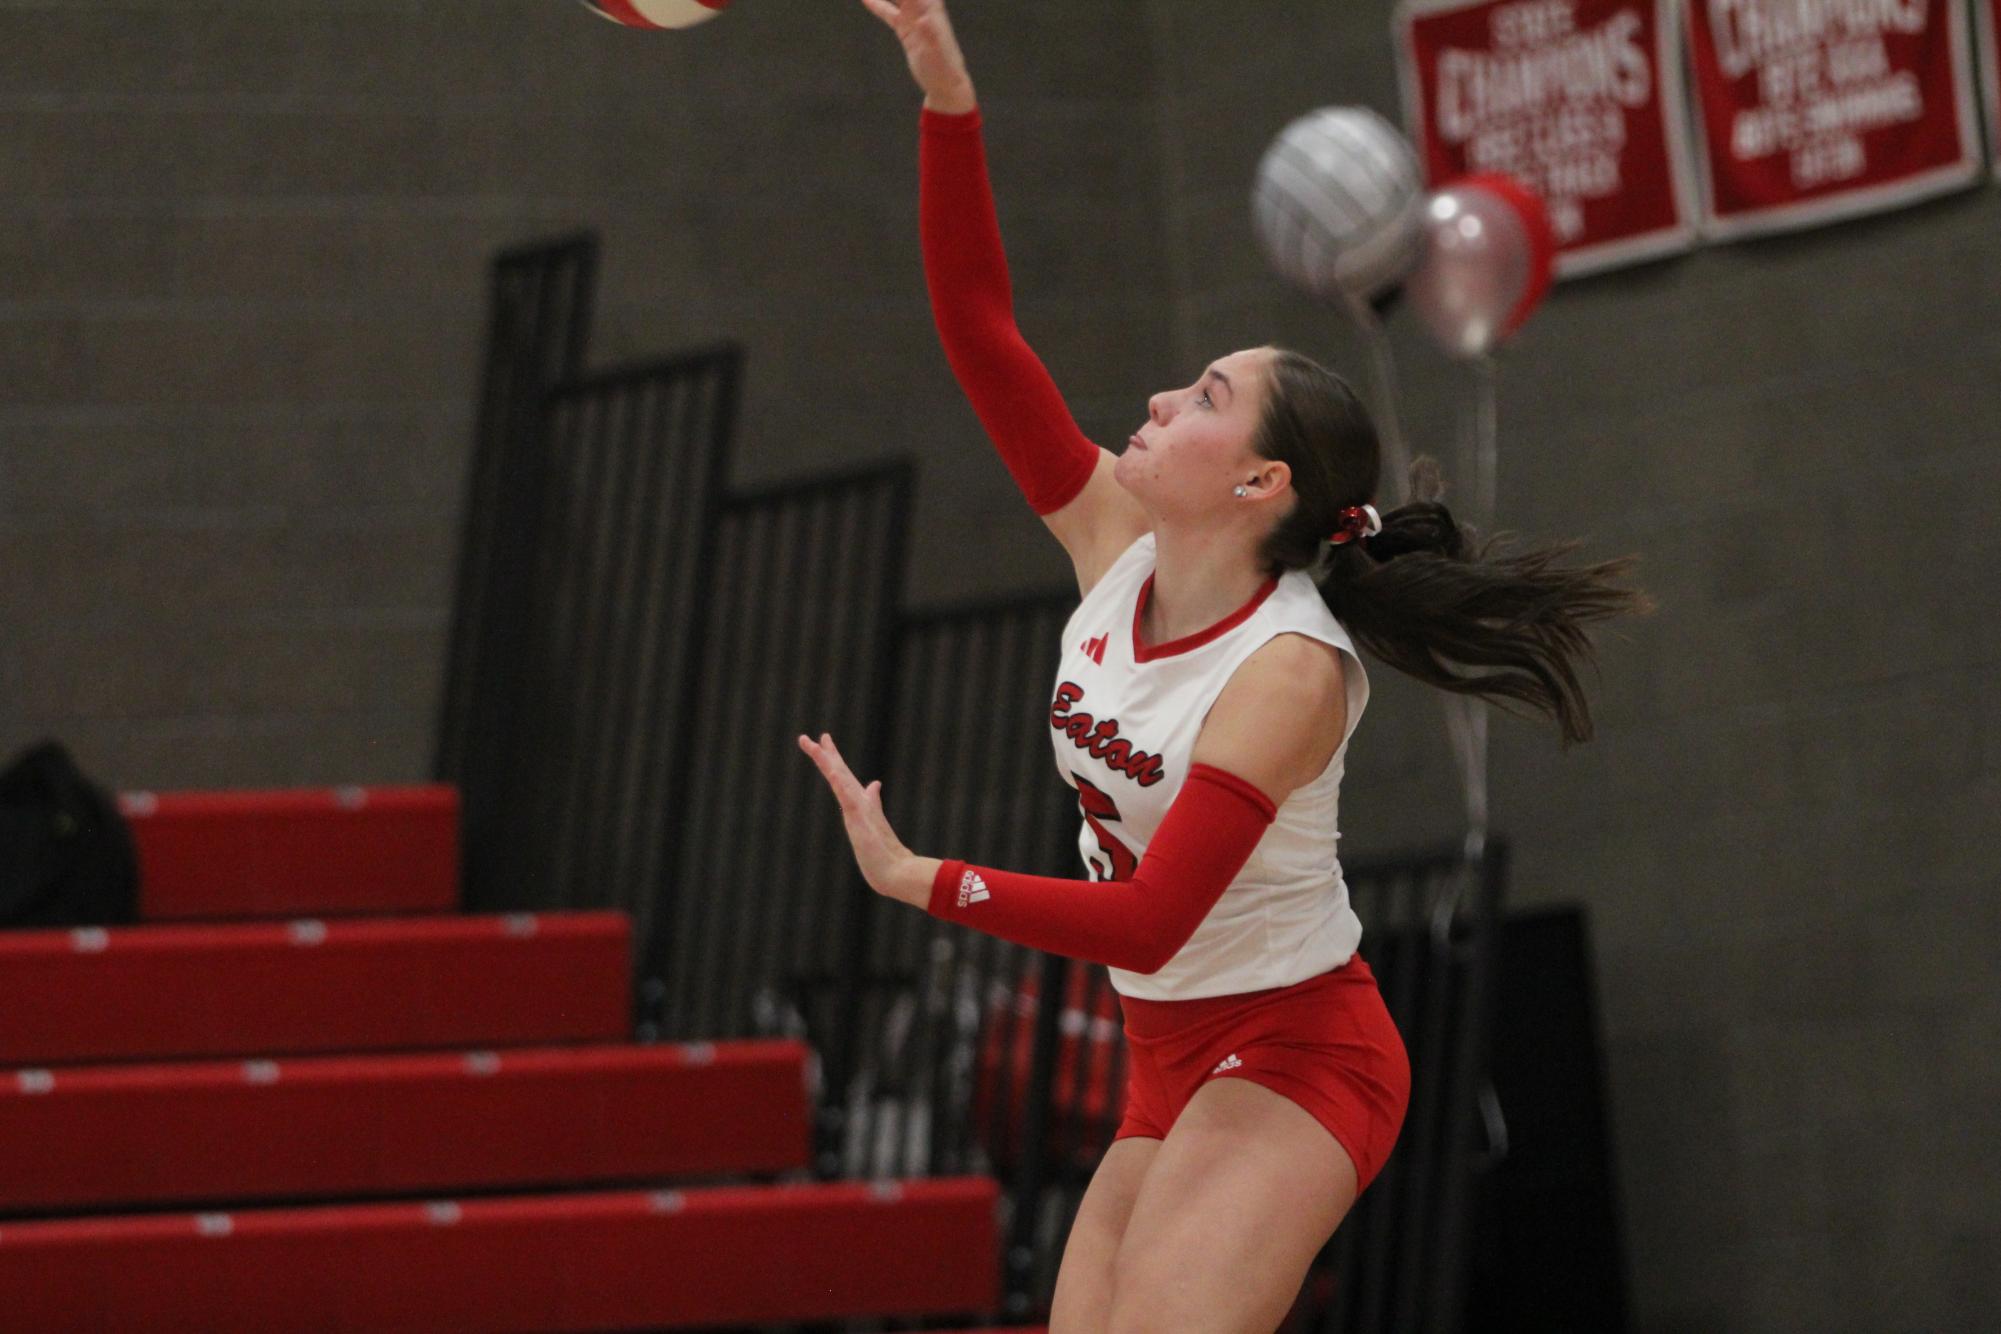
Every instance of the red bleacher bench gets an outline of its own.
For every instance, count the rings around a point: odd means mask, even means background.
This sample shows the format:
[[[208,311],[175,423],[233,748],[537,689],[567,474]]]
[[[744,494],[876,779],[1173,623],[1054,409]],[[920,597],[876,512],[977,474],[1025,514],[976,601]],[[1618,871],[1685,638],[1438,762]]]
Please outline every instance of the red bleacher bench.
[[[624,1040],[631,1035],[630,920],[616,911],[560,913],[35,930],[0,933],[0,1067],[118,1060],[318,1053]]]
[[[43,1069],[0,1072],[0,1145],[32,1146],[32,1152],[0,1152],[0,1212],[125,1208],[173,1203],[356,1197],[775,1173],[811,1166],[806,1045],[790,1039],[726,1042]]]
[[[139,916],[149,921],[229,918],[444,912],[459,906],[459,795],[450,785],[351,787],[264,791],[120,793],[119,805],[133,832],[140,870]]]
[[[306,1334],[310,1331],[588,1331],[652,1326],[745,1324],[992,1310],[998,1299],[997,1186],[989,1177],[613,1193],[0,1223],[0,1308],[9,1329],[206,1334]]]

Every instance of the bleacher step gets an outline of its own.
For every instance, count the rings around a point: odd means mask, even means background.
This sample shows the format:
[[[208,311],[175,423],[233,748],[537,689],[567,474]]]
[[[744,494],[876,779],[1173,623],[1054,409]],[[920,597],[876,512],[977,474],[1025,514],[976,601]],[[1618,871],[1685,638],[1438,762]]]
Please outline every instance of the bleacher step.
[[[0,932],[0,1067],[86,1062],[451,1048],[625,1040],[630,1034],[630,921],[620,912],[563,913],[89,928]]]
[[[206,792],[121,792],[118,803],[133,833],[140,869],[139,916],[146,921],[443,912],[459,906],[459,794],[451,785]]]
[[[998,1303],[997,1185],[988,1177],[582,1194],[0,1224],[0,1308],[13,1329],[211,1334],[336,1331],[581,1331],[980,1312]]]
[[[0,1144],[32,1147],[32,1152],[0,1153],[0,1211],[108,1210],[181,1203],[352,1197],[760,1174],[807,1168],[811,1159],[805,1044],[778,1040],[94,1067],[14,1071],[0,1076]]]

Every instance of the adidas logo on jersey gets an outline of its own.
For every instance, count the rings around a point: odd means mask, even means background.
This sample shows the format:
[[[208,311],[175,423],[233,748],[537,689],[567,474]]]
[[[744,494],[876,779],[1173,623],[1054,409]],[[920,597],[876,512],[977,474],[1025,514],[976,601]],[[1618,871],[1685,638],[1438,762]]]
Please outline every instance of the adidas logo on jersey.
[[[1108,641],[1108,634],[1104,634],[1086,640],[1081,647],[1081,651],[1096,663],[1102,665],[1105,651]]]
[[[1240,1068],[1243,1064],[1238,1055],[1232,1052],[1212,1070],[1211,1074],[1218,1074],[1228,1070]]]
[[[958,906],[963,908],[972,902],[984,901],[990,898],[990,892],[983,879],[969,868],[963,874],[960,884],[958,898]]]

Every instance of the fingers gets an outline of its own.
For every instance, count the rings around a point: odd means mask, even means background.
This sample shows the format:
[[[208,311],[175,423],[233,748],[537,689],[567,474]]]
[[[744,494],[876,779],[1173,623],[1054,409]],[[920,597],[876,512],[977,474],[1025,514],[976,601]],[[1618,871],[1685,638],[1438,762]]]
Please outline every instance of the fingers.
[[[800,747],[811,758],[834,791],[835,796],[845,804],[844,781],[851,786],[854,782],[853,777],[827,747],[826,742],[829,738],[823,737],[822,742],[814,742],[802,734],[798,739]]]
[[[879,800],[881,781],[877,780],[865,787],[858,780],[839,751],[830,734],[824,732],[817,743],[802,734],[797,739],[801,749],[811,757],[828,782],[843,810],[865,808],[871,799]]]
[[[906,33],[940,10],[939,0],[860,0],[864,7],[900,34]]]
[[[823,734],[823,743],[835,763],[846,777],[856,796],[865,798],[880,788],[880,779],[866,786],[862,785],[841,753],[830,734]]]
[[[844,777],[857,788],[860,786],[829,733],[823,733],[815,747],[819,756],[824,758],[827,763],[823,766]]]
[[[823,733],[817,742],[801,734],[796,740],[802,750],[812,757],[834,791],[858,867],[873,890],[885,894],[892,893],[893,872],[900,859],[911,855],[892,830],[881,805],[881,779],[862,786],[857,782],[830,735]]]
[[[866,9],[900,32],[923,17],[934,5],[932,0],[860,0]]]

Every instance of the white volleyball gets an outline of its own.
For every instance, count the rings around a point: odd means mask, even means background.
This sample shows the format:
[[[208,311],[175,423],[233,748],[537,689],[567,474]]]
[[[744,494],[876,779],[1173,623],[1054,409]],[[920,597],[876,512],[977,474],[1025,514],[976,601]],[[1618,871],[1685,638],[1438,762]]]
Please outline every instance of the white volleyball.
[[[603,17],[627,26],[660,29],[685,28],[711,19],[728,6],[731,0],[582,0],[584,6]]]
[[[1318,297],[1368,301],[1397,286],[1412,272],[1424,253],[1423,188],[1416,157],[1404,136],[1382,116],[1363,107],[1329,107],[1296,119],[1277,135],[1259,164],[1252,200],[1254,227],[1273,266],[1290,282]]]

